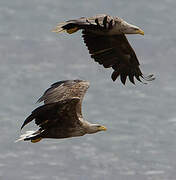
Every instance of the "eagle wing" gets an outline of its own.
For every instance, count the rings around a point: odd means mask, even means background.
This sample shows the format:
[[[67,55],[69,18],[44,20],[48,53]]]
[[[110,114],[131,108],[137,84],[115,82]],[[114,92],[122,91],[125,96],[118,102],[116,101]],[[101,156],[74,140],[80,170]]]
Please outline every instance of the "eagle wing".
[[[120,77],[121,81],[124,85],[128,76],[130,81],[135,85],[134,77],[139,81],[141,81],[140,77],[147,81],[151,81],[155,79],[152,74],[145,77],[142,73],[139,67],[139,62],[135,53],[124,34],[119,34],[113,35],[111,30],[116,27],[119,22],[119,24],[124,21],[118,17],[114,17],[104,14],[102,14],[91,17],[87,18],[83,17],[78,19],[66,21],[66,22],[58,24],[58,25],[54,31],[58,33],[64,31],[66,31],[71,34],[79,30],[82,30],[83,38],[85,43],[88,48],[89,52],[94,60],[100,64],[101,64],[106,68],[112,67],[114,70],[111,77],[114,82],[119,75]]]
[[[149,77],[144,77],[139,67],[139,62],[135,53],[124,34],[107,36],[103,35],[99,35],[91,32],[87,30],[83,30],[82,35],[83,33],[83,38],[85,43],[88,48],[89,52],[94,60],[105,67],[106,68],[110,68],[111,66],[114,70],[111,77],[114,82],[116,80],[119,75],[120,77],[121,81],[124,85],[125,84],[127,76],[128,76],[130,81],[134,84],[135,84],[134,77],[139,81],[141,81],[140,77],[141,77],[146,80],[152,80],[152,75],[147,76]]]
[[[45,91],[43,95],[39,98],[38,102],[40,102],[44,101],[45,104],[58,102],[62,100],[69,99],[74,97],[78,97],[80,100],[76,106],[78,116],[81,117],[82,117],[82,113],[81,109],[82,103],[83,98],[86,92],[89,87],[89,82],[81,80],[68,80],[64,81],[60,81],[55,83],[51,85],[51,87]]]
[[[80,124],[79,118],[78,118],[76,110],[76,107],[77,103],[81,100],[77,97],[74,97],[69,99],[58,101],[60,102],[49,103],[51,104],[45,104],[37,108],[33,111],[32,111],[31,115],[27,117],[22,126],[21,129],[26,125],[33,120],[35,120],[36,125],[37,125],[43,129],[47,129],[50,127],[56,126],[61,127],[74,127],[78,124]]]
[[[70,34],[71,34],[81,29],[85,29],[95,31],[99,31],[101,33],[102,31],[106,32],[112,28],[114,27],[115,22],[113,17],[105,14],[101,14],[91,17],[83,17],[76,19],[66,21],[58,24],[54,30],[53,28],[53,32],[59,33],[65,31]],[[117,18],[118,18],[120,22],[120,18],[116,17]]]

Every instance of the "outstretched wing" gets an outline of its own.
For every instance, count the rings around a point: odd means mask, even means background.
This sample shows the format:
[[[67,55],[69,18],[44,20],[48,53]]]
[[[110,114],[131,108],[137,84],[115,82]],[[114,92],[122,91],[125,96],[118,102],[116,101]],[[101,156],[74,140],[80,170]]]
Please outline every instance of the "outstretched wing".
[[[99,35],[86,30],[83,30],[83,38],[86,45],[87,46],[92,58],[97,62],[102,65],[106,68],[108,68],[112,67],[114,70],[111,77],[114,82],[116,80],[119,75],[121,80],[121,81],[124,85],[125,84],[127,76],[128,76],[130,81],[134,84],[135,84],[134,79],[135,76],[137,80],[141,81],[140,78],[141,77],[146,80],[152,80],[152,75],[147,76],[149,77],[144,77],[139,67],[139,62],[135,53],[133,49],[130,45],[125,35],[124,34],[118,35],[107,36],[103,35]]]
[[[83,17],[76,19],[66,21],[58,24],[54,30],[52,31],[58,33],[65,31],[70,34],[71,34],[81,29],[95,30],[106,31],[109,29],[104,27],[110,24],[111,26],[114,23],[113,18],[112,16],[109,16],[105,14],[101,14],[91,17]],[[110,26],[109,28],[111,28]]]
[[[106,68],[112,67],[114,70],[111,77],[114,82],[119,75],[120,77],[121,81],[124,85],[128,76],[130,80],[135,85],[134,77],[139,81],[141,81],[140,77],[146,81],[150,81],[154,80],[153,74],[145,77],[141,71],[139,67],[139,62],[133,49],[130,45],[125,35],[123,34],[119,34],[115,33],[118,22],[120,25],[123,20],[118,17],[113,17],[105,14],[101,14],[88,18],[83,17],[78,19],[66,21],[66,22],[58,24],[58,25],[54,31],[58,33],[66,30],[70,34],[82,29],[83,38],[85,43],[88,48],[92,58],[97,62],[102,65]]]
[[[37,125],[43,129],[46,129],[53,126],[66,127],[75,127],[77,123],[78,125],[80,122],[78,118],[76,110],[76,106],[80,100],[78,97],[72,97],[74,98],[64,100],[57,102],[43,105],[37,108],[32,112],[30,116],[27,117],[22,126],[21,129],[26,125],[33,120],[35,120],[36,125]]]
[[[67,80],[65,81],[60,81],[53,84],[52,84],[50,88],[46,90],[42,96],[42,97],[39,98],[38,102],[44,101],[45,104],[58,102],[62,100],[68,99],[75,97],[81,98],[76,107],[77,109],[78,116],[82,116],[81,110],[82,102],[84,96],[86,92],[89,87],[89,82],[81,80]]]

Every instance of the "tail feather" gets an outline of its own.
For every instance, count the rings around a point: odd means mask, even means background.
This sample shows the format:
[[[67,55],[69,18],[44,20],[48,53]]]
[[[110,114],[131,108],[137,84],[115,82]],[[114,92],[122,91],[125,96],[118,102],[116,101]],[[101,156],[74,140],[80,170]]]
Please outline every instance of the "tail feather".
[[[30,141],[32,142],[37,139],[38,140],[39,138],[41,141],[41,137],[38,137],[39,133],[40,135],[40,131],[26,131],[26,133],[22,134],[19,139],[18,139],[14,142],[18,142],[24,140],[24,141],[28,140],[32,140]],[[35,141],[37,142],[39,141]]]
[[[67,30],[62,27],[68,24],[67,22],[61,22],[63,23],[59,23],[56,27],[56,28],[51,31],[53,32],[60,33],[61,32],[65,32]]]
[[[80,21],[82,22],[77,21],[79,22],[76,21],[76,20],[73,20],[64,22],[58,24],[55,29],[52,30],[52,32],[60,33],[61,32],[66,32],[70,34],[77,32],[80,28],[80,27],[85,25],[85,22]]]

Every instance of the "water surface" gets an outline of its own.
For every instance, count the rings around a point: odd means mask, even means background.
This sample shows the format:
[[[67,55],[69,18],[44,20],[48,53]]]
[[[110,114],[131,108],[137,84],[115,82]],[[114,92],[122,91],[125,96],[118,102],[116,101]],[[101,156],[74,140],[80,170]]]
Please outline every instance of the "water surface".
[[[176,13],[175,9],[176,1],[172,0],[157,0],[149,2],[144,0],[124,1],[80,1],[38,0],[25,1],[19,0],[0,1],[0,20],[1,24],[0,33],[0,59],[1,63],[0,70],[1,97],[0,112],[1,121],[0,132],[0,179],[27,180],[71,180],[110,180],[175,180],[176,174],[176,125],[175,96],[176,86],[175,74],[176,63],[175,59],[176,53],[175,49],[176,41],[175,31],[176,27],[175,20]],[[128,37],[137,54],[141,64],[142,71],[146,73],[154,73],[156,77],[155,81],[146,85],[139,83],[135,86],[129,83],[125,87],[118,81],[113,83],[110,78],[112,70],[108,70],[97,64],[91,59],[79,33],[70,36],[66,34],[58,35],[50,31],[58,22],[72,18],[83,16],[91,16],[100,13],[106,13],[120,16],[129,22],[140,26],[145,32],[145,36],[135,35]],[[25,142],[13,143],[20,134],[20,126],[33,109],[38,106],[35,102],[49,85],[59,80],[76,78],[90,81],[90,87],[83,103],[84,118],[93,123],[99,123],[107,126],[108,131],[82,137],[62,140],[44,140],[39,143],[33,144]],[[24,130],[33,129],[32,125]]]

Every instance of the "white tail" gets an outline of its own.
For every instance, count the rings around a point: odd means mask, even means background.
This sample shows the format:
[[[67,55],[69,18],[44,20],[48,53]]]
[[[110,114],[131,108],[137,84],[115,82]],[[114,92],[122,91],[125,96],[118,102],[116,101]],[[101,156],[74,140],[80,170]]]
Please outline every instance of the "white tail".
[[[36,136],[36,132],[34,131],[26,131],[26,133],[21,135],[20,138],[15,141],[15,143],[23,140],[27,138],[30,138]]]
[[[65,32],[66,30],[62,28],[63,26],[67,24],[67,22],[61,22],[63,23],[59,23],[56,27],[56,28],[51,31],[53,32],[60,33],[61,32]]]

